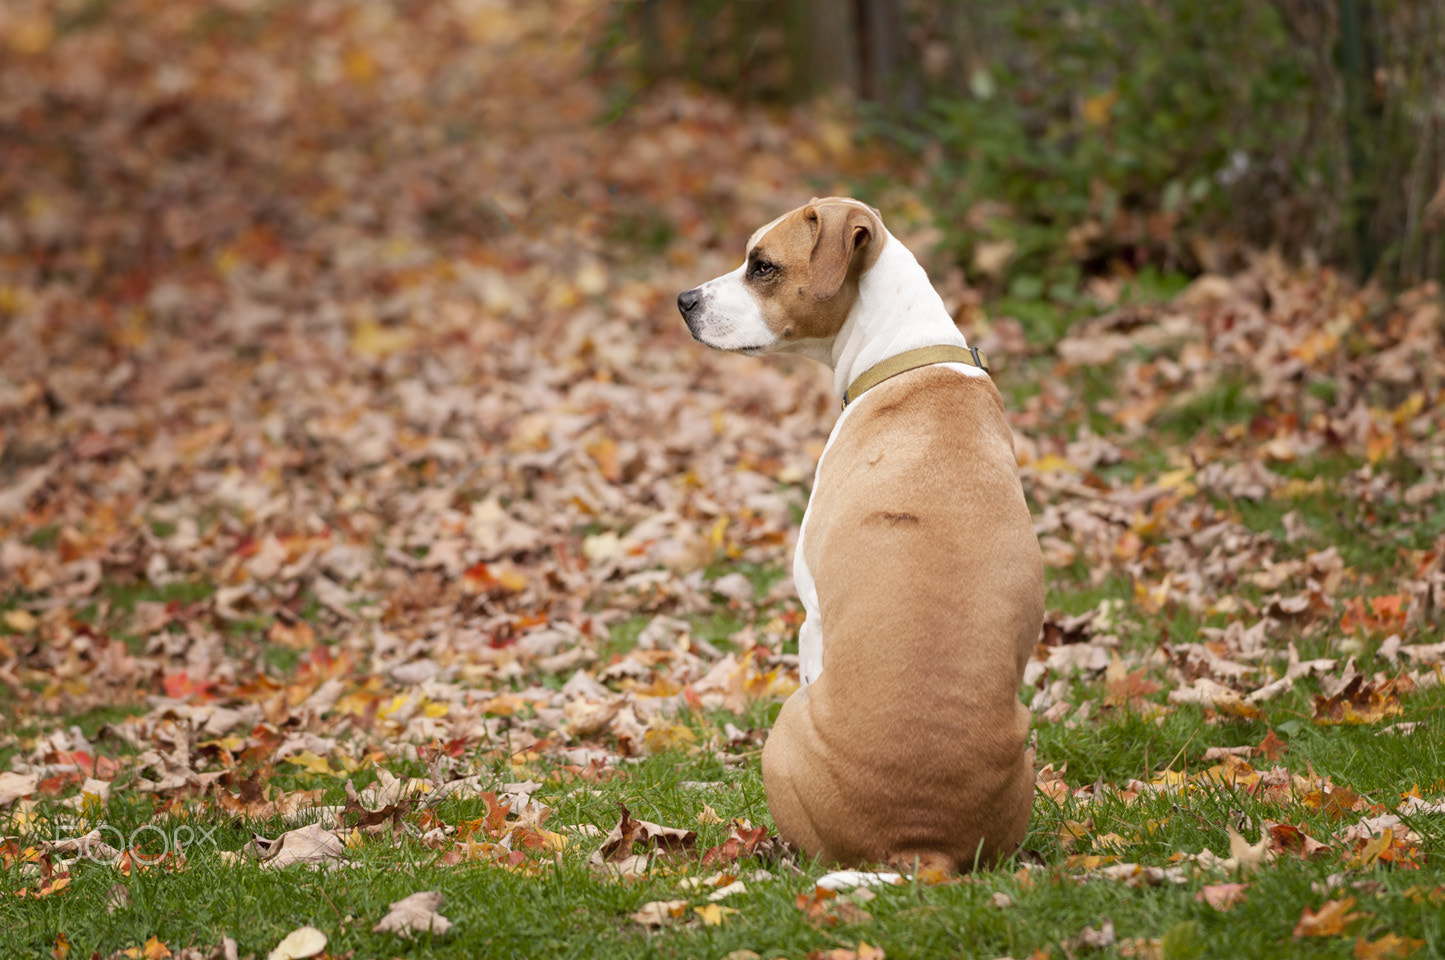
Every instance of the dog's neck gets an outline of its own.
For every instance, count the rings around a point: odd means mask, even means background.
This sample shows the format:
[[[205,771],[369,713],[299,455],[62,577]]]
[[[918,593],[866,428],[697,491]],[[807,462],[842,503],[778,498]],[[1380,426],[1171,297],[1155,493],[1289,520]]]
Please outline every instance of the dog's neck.
[[[814,340],[794,351],[814,358],[832,367],[835,390],[839,397],[858,376],[876,364],[905,351],[932,345],[968,346],[921,265],[903,244],[885,231],[886,240],[875,264],[860,277],[858,299],[839,333],[830,341]]]

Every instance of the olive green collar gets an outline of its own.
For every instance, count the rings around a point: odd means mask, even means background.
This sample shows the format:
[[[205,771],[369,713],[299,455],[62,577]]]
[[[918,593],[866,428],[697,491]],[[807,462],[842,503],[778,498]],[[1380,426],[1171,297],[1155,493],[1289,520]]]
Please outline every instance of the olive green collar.
[[[843,395],[842,403],[845,408],[869,389],[888,379],[913,369],[932,364],[951,362],[964,363],[989,372],[987,357],[976,348],[951,345],[935,345],[907,351],[889,358],[867,369],[853,381]]]

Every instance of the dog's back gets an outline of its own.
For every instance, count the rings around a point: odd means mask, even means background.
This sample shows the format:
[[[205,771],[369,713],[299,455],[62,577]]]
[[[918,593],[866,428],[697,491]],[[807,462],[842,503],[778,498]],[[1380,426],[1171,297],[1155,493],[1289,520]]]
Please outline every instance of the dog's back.
[[[821,678],[785,703],[763,756],[769,804],[782,836],[829,860],[849,863],[921,860],[927,865],[964,869],[1012,853],[1026,829],[1033,788],[1032,762],[1024,754],[1030,715],[1018,699],[1018,683],[1043,621],[1044,592],[1041,556],[1020,484],[1000,395],[992,382],[934,367],[914,370],[875,387],[833,438],[819,471],[803,549],[817,586],[825,655]]]

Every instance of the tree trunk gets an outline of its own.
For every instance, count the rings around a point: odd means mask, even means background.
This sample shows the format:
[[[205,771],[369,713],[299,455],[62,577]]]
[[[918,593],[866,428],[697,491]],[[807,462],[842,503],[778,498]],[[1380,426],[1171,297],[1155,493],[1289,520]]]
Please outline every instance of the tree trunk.
[[[794,16],[789,32],[801,54],[794,62],[801,65],[794,78],[796,88],[803,94],[825,92],[855,95],[859,92],[858,36],[853,3],[842,0],[796,0],[793,4]]]

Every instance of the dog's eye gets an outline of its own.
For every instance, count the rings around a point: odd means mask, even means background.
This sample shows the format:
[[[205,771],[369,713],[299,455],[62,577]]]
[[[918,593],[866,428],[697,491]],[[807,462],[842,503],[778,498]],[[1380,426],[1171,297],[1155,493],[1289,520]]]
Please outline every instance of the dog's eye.
[[[754,263],[751,274],[755,277],[766,277],[771,275],[776,269],[775,265],[770,262],[763,260],[759,260]]]

